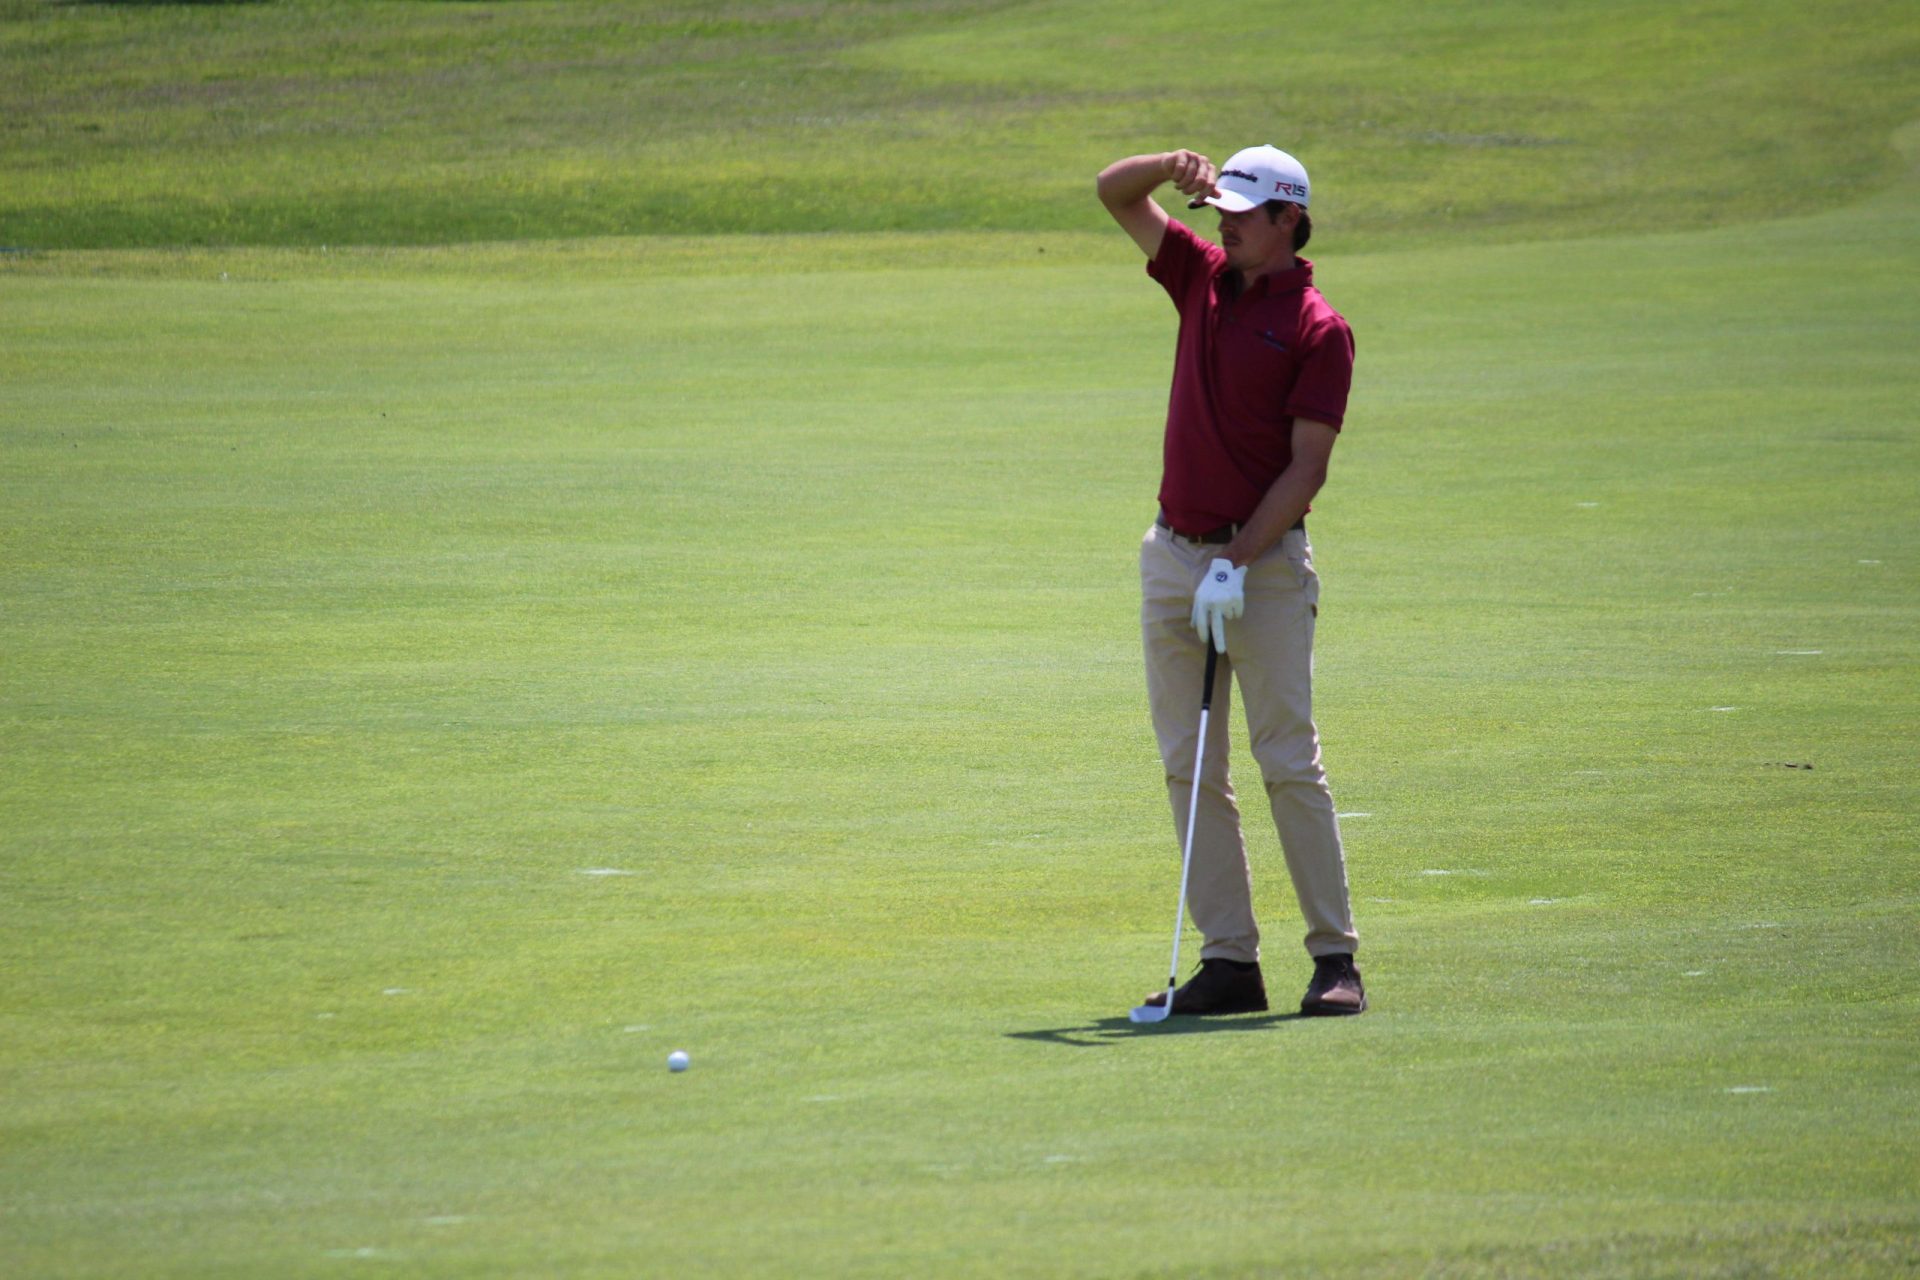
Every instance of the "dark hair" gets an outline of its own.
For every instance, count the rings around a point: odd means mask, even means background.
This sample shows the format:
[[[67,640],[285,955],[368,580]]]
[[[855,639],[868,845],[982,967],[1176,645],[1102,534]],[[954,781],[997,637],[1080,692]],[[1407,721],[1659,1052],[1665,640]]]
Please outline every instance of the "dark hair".
[[[1293,229],[1293,249],[1296,253],[1307,245],[1312,233],[1312,221],[1305,206],[1294,205],[1291,201],[1273,200],[1264,203],[1263,207],[1271,223],[1276,223],[1284,210],[1290,206],[1298,209],[1299,217]]]

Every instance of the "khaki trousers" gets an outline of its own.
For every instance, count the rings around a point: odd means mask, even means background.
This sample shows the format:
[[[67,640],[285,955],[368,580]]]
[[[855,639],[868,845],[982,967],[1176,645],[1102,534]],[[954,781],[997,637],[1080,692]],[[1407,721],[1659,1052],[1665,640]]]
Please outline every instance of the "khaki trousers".
[[[1217,664],[1187,897],[1193,922],[1203,935],[1202,958],[1258,961],[1260,936],[1253,909],[1251,876],[1228,764],[1231,686],[1240,686],[1251,753],[1259,768],[1298,902],[1306,923],[1305,948],[1314,957],[1357,950],[1340,832],[1324,772],[1311,704],[1312,651],[1319,587],[1305,530],[1294,530],[1247,569],[1244,616],[1226,624],[1228,653]],[[1190,622],[1195,588],[1221,547],[1194,542],[1156,524],[1148,530],[1141,551],[1142,624],[1149,698],[1180,849],[1184,849],[1206,650]]]

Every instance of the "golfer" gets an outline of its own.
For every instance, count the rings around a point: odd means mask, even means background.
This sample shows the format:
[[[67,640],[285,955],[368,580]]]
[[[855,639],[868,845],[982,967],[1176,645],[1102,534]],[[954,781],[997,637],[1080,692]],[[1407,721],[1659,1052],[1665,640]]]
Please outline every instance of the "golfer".
[[[1366,1009],[1341,841],[1311,708],[1312,649],[1319,591],[1304,521],[1342,427],[1355,350],[1349,325],[1314,288],[1312,263],[1296,256],[1311,236],[1309,179],[1303,165],[1285,152],[1262,145],[1238,152],[1218,171],[1205,156],[1186,149],[1121,159],[1099,174],[1097,192],[1106,209],[1148,257],[1147,273],[1167,291],[1180,315],[1156,519],[1141,545],[1142,621],[1148,693],[1180,845],[1184,847],[1207,644],[1220,651],[1192,849],[1189,894],[1191,917],[1204,938],[1199,971],[1172,994],[1174,1015],[1234,1014],[1268,1009],[1249,866],[1227,762],[1230,689],[1240,688],[1252,757],[1258,765],[1306,927],[1305,944],[1315,969],[1300,1010],[1307,1015],[1358,1014]],[[1150,194],[1165,183],[1219,214],[1218,246],[1166,214]]]

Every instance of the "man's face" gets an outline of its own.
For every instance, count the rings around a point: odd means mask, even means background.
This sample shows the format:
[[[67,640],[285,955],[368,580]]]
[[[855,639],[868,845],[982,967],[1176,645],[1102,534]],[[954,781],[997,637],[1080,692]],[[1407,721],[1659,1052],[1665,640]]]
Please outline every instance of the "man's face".
[[[1257,207],[1244,212],[1219,211],[1219,227],[1222,247],[1226,251],[1228,267],[1245,272],[1271,270],[1290,265],[1292,261],[1292,226],[1295,216],[1289,213],[1271,221],[1265,209]]]

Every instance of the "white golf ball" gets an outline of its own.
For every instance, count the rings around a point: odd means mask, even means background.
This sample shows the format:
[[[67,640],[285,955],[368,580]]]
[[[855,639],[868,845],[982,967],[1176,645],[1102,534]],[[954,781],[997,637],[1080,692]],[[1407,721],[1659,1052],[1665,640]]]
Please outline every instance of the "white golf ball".
[[[674,1072],[683,1072],[690,1066],[690,1059],[686,1052],[676,1050],[669,1054],[667,1061],[670,1070]]]

